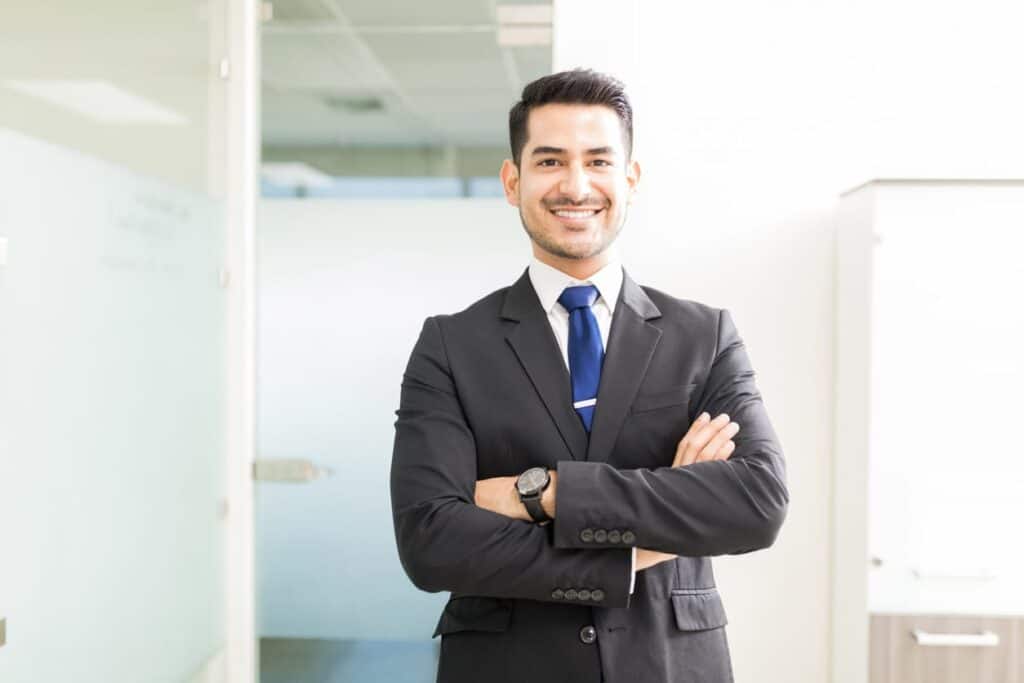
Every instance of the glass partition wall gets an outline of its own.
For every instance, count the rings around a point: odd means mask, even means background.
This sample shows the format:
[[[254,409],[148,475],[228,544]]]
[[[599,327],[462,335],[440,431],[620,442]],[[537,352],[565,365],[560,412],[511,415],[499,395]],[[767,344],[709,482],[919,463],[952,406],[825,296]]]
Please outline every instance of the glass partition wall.
[[[144,2],[59,0],[45,3],[7,3],[0,26],[0,626],[0,679],[6,683],[37,683],[41,681],[211,683],[226,678],[225,547],[226,540],[227,338],[225,176],[227,2]]]

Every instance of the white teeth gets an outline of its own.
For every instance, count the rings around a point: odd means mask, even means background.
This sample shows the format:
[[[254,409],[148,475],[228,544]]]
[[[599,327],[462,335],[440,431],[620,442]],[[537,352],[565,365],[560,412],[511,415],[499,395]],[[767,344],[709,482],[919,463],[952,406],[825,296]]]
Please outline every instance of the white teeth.
[[[584,218],[592,216],[596,214],[597,210],[578,211],[562,210],[556,210],[555,214],[561,217],[576,218]]]

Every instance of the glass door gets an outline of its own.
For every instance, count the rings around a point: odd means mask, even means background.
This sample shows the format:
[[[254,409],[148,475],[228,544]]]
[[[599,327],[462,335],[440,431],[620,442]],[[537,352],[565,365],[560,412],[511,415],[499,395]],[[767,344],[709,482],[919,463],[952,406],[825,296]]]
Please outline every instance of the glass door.
[[[226,618],[225,599],[227,388],[227,301],[224,134],[226,3],[167,0],[146,3],[57,1],[7,4],[0,27],[0,680],[9,683],[213,682],[225,679]]]

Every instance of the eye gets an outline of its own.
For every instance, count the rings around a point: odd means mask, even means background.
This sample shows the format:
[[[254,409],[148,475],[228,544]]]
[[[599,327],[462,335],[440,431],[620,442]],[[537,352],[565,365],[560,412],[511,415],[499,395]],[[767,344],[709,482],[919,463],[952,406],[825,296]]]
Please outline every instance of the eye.
[[[544,159],[539,162],[537,166],[548,166],[559,163],[556,159],[548,158],[549,159]]]
[[[602,159],[597,159],[592,163],[599,164],[605,166],[611,166],[611,164],[609,161]]]

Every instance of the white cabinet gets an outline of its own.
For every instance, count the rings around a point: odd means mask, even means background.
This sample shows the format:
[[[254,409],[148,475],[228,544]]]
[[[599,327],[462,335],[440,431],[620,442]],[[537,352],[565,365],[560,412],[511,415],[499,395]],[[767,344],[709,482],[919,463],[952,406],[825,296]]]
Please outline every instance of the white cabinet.
[[[836,294],[837,313],[833,589],[833,679],[838,683],[867,681],[869,615],[1024,615],[1024,441],[1019,432],[1024,416],[1024,181],[932,181],[886,180],[870,182],[842,195],[837,211]]]

